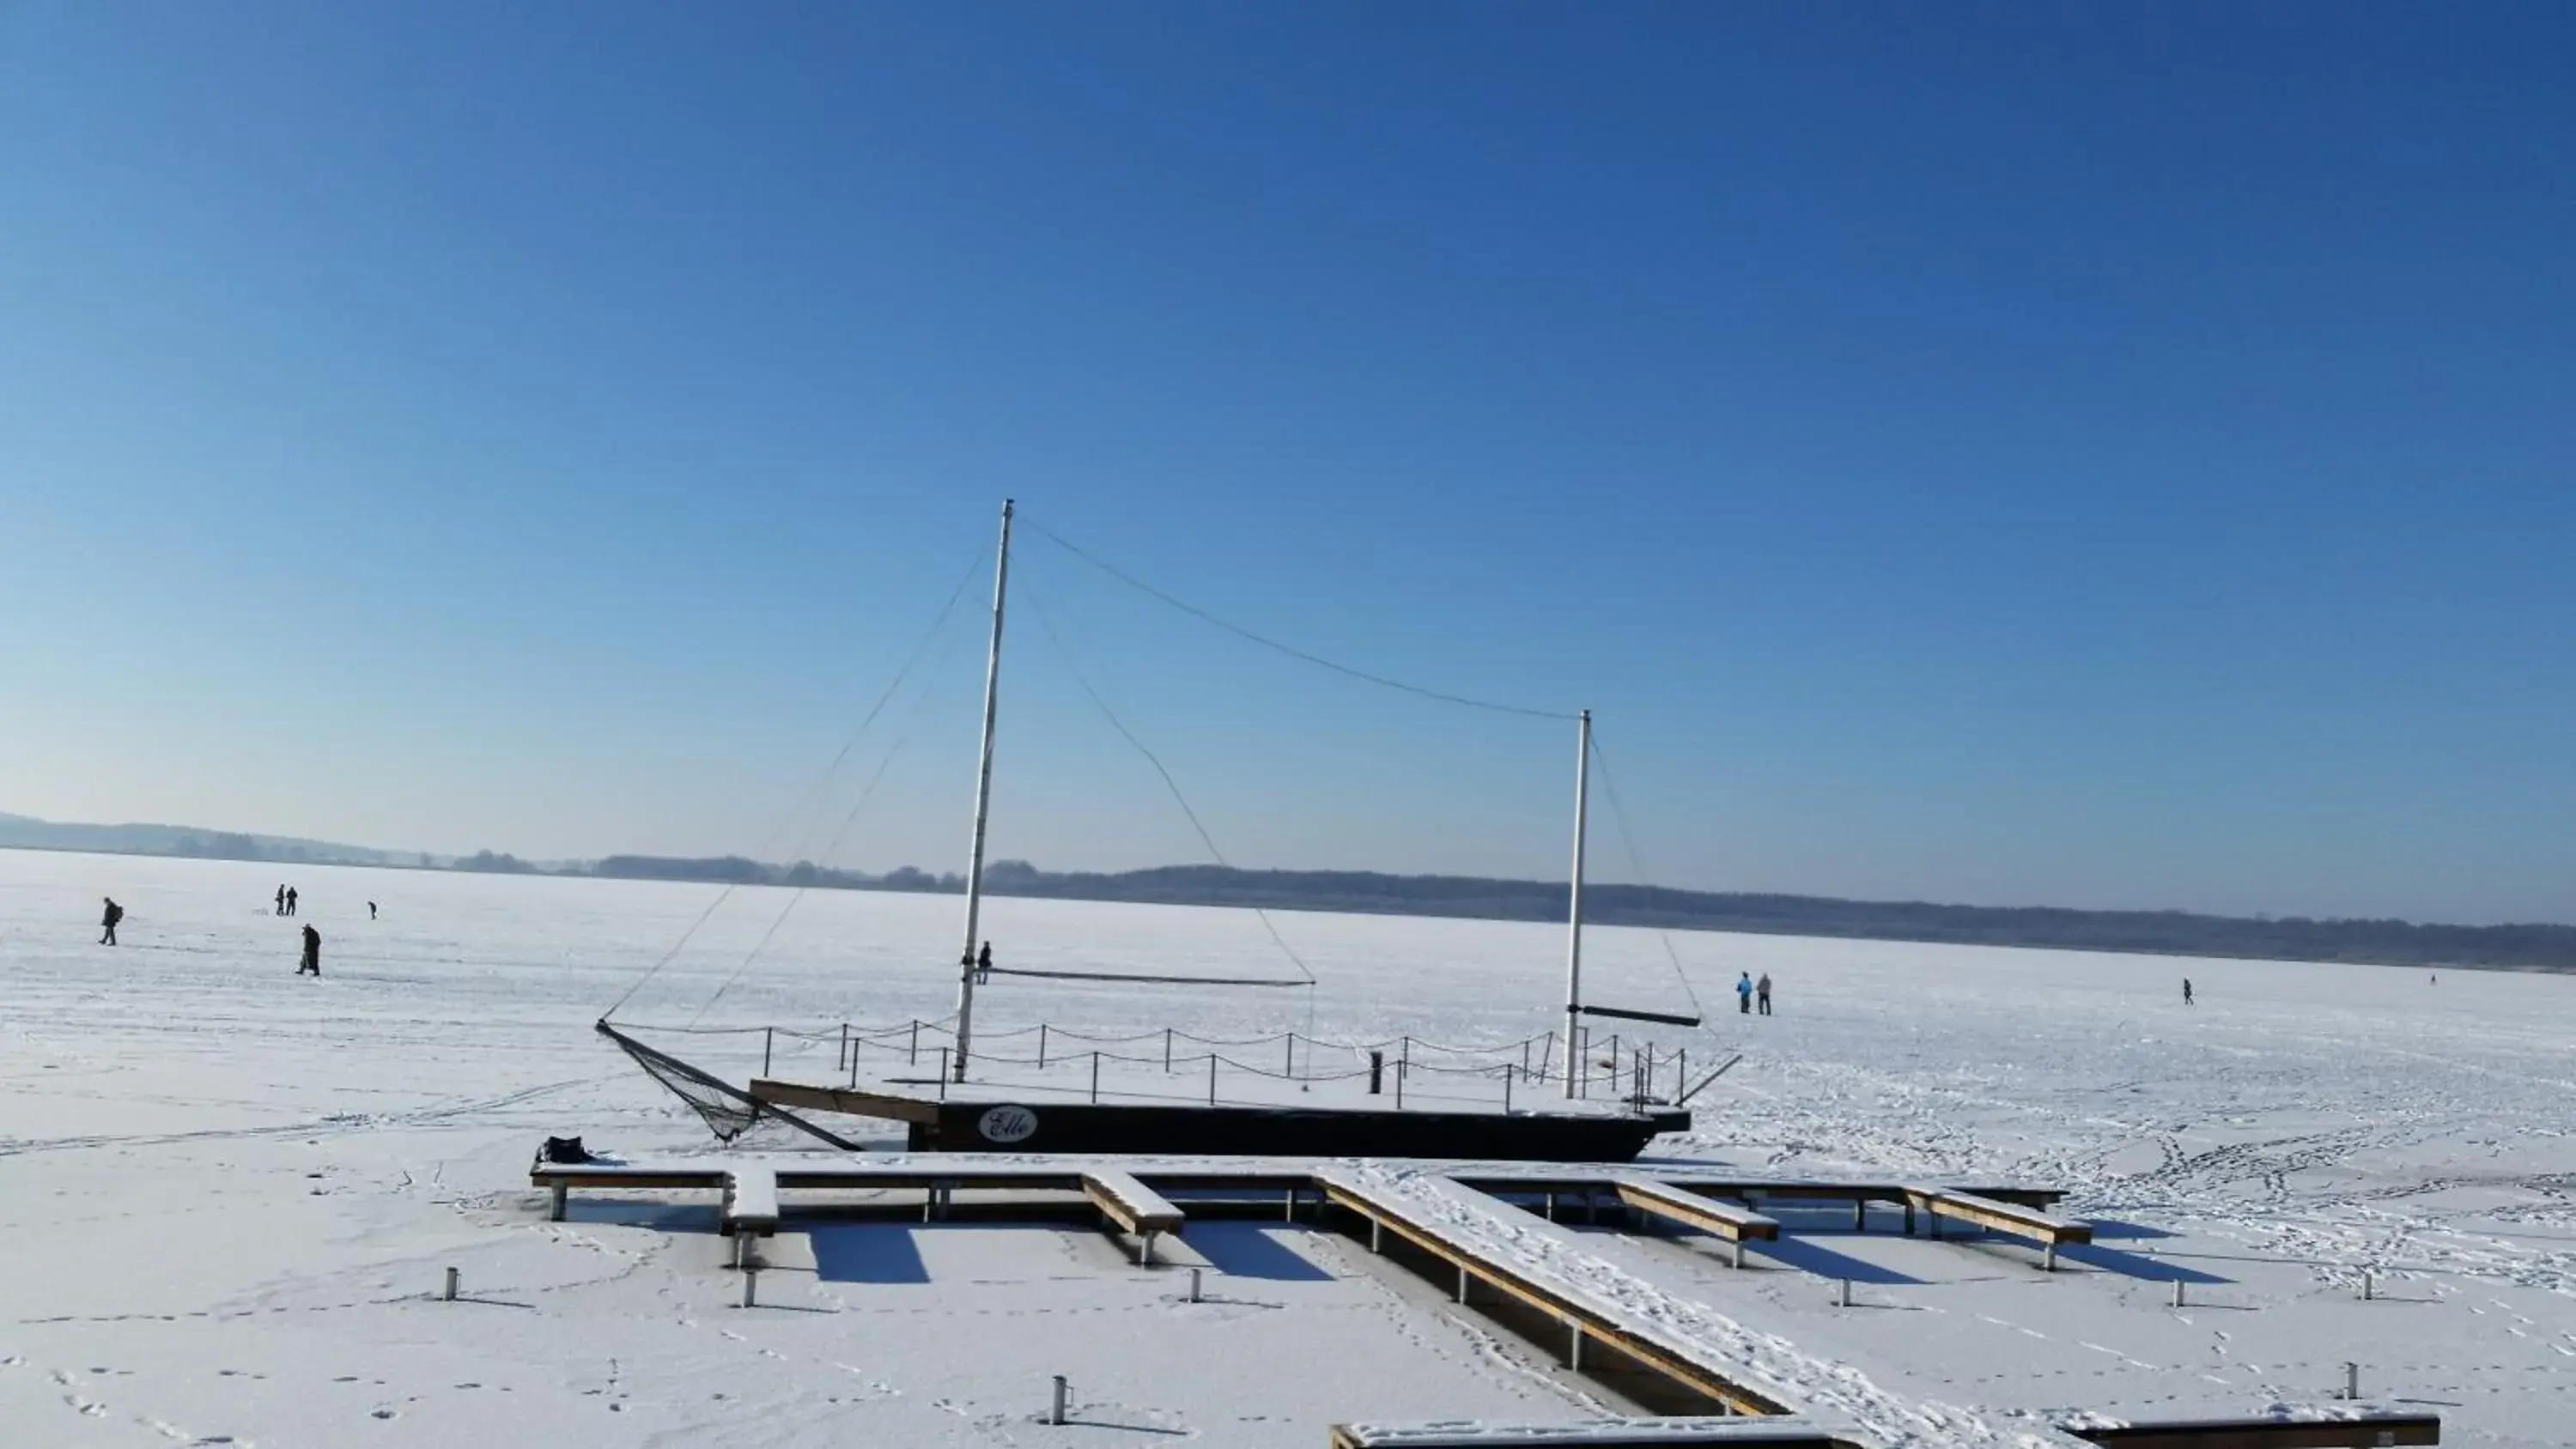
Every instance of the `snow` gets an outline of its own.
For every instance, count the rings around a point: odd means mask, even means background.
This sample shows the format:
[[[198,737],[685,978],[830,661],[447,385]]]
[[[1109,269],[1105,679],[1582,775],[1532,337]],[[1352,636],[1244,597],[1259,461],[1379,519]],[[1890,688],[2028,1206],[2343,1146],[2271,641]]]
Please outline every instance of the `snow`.
[[[790,1207],[755,1309],[741,1310],[709,1194],[585,1202],[554,1224],[525,1173],[538,1140],[561,1133],[634,1159],[708,1153],[704,1129],[589,1029],[720,894],[710,887],[0,851],[0,1440],[53,1444],[451,1444],[477,1435],[586,1444],[1077,1443],[1039,1424],[1052,1373],[1072,1378],[1082,1442],[1321,1446],[1327,1423],[1577,1426],[1628,1406],[1345,1238],[1276,1224],[1196,1223],[1162,1257],[1209,1269],[1206,1303],[1095,1232],[988,1224],[800,1223]],[[1463,1218],[1704,1344],[1735,1345],[1820,1415],[1940,1412],[1958,1444],[2096,1415],[2099,1422],[2321,1413],[2353,1361],[2367,1402],[2442,1413],[2446,1445],[2558,1445],[2576,1349],[2575,979],[2537,975],[2193,960],[1773,938],[1676,935],[1696,989],[1714,1003],[1740,968],[1775,978],[1780,1015],[1654,1036],[1709,1063],[1746,1053],[1655,1154],[1762,1174],[2062,1186],[2099,1238],[2044,1275],[2025,1243],[1850,1234],[1848,1208],[1768,1204],[1787,1234],[1732,1270],[1721,1243],[1550,1226],[1526,1214]],[[1046,1021],[1088,1032],[1510,1041],[1554,1028],[1563,932],[1543,925],[1275,914],[1324,984],[1308,994],[996,979],[978,1018],[1001,1032]],[[784,1025],[774,1076],[831,1080],[840,1023],[937,1019],[954,1004],[954,898],[743,889],[633,998],[622,1019],[700,1026]],[[1018,966],[1270,975],[1277,951],[1242,912],[995,899],[985,909],[998,956]],[[1586,977],[1623,1004],[1678,998],[1651,933],[1588,932]],[[694,1037],[684,1056],[741,1080],[760,1068],[761,1036]],[[325,935],[322,981],[291,976],[305,919]],[[93,946],[100,895],[127,905],[122,948]],[[1449,1188],[1382,1164],[1390,1186],[1450,1212]],[[304,920],[269,914],[280,881],[300,887]],[[461,1268],[465,1301],[434,1301],[446,1266]],[[762,1134],[754,1151],[780,1158],[800,1141]]]

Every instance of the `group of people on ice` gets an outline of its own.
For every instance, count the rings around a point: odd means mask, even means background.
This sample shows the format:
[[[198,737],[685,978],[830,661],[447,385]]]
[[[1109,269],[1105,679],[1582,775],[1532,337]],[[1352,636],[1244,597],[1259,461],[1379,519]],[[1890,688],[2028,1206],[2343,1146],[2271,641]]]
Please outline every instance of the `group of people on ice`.
[[[321,934],[308,922],[300,928],[301,946],[296,975],[320,977]],[[98,945],[118,946],[117,929],[126,914],[125,908],[111,897],[103,897],[102,934]],[[274,898],[274,914],[291,918],[297,913],[298,893],[293,887],[281,885]],[[368,901],[370,920],[376,919],[378,914],[377,902]]]
[[[1758,1014],[1767,1016],[1772,1014],[1772,981],[1766,971],[1757,981],[1748,972],[1740,974],[1735,990],[1739,998],[1739,1014],[1754,1014],[1758,1005]]]

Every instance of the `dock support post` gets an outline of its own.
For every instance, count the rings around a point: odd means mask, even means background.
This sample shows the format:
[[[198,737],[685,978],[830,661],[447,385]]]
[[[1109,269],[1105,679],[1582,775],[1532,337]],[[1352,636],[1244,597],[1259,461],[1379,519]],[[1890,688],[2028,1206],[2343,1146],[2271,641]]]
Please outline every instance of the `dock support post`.
[[[1582,1368],[1582,1352],[1584,1337],[1583,1329],[1579,1320],[1567,1319],[1569,1331],[1567,1365],[1570,1371],[1580,1372]]]
[[[764,1046],[763,1077],[771,1076],[772,1059],[774,1044],[774,1027],[764,1027]]]
[[[1369,1246],[1372,1253],[1382,1253],[1382,1221],[1374,1216],[1370,1217],[1370,1225]]]
[[[1047,1059],[1047,1041],[1048,1029],[1046,1024],[1041,1022],[1038,1027],[1038,1035],[1036,1068],[1042,1071],[1045,1067]]]
[[[2358,1389],[2358,1367],[2356,1363],[2348,1362],[2344,1365],[2346,1372],[2346,1384],[2343,1397],[2348,1401],[2357,1401],[2360,1397]]]
[[[910,1023],[907,1059],[907,1066],[917,1066],[920,1022],[916,1019]]]
[[[2056,1241],[2052,1240],[2044,1244],[2043,1259],[2043,1270],[2052,1273],[2056,1270],[2057,1246]]]
[[[445,1269],[442,1301],[454,1302],[457,1298],[459,1291],[460,1273],[456,1267],[451,1266]]]
[[[1062,1375],[1054,1375],[1052,1381],[1052,1399],[1048,1423],[1057,1427],[1067,1423],[1068,1400],[1069,1396],[1067,1378]]]
[[[1293,1222],[1299,1197],[1298,1190],[1293,1184],[1286,1191],[1284,1203],[1283,1221]]]
[[[2172,1306],[2177,1309],[2183,1308],[2185,1304],[2185,1282],[2178,1278],[2172,1283]]]
[[[1208,1058],[1209,1066],[1208,1104],[1212,1107],[1217,1103],[1218,1056],[1212,1050]]]
[[[1172,1028],[1167,1027],[1164,1032],[1164,1043],[1163,1064],[1167,1075],[1172,1071],[1173,1059],[1173,1042],[1174,1034]]]
[[[568,1184],[561,1181],[552,1184],[549,1217],[551,1221],[565,1221],[568,1204]]]
[[[2375,1295],[2375,1286],[2372,1272],[2366,1268],[2362,1273],[2361,1282],[2361,1298],[2365,1301],[2371,1301]]]
[[[1851,1283],[1848,1278],[1838,1280],[1837,1306],[1847,1308],[1851,1306]]]
[[[1188,1301],[1195,1304],[1202,1301],[1202,1269],[1193,1266],[1190,1270]]]
[[[943,1046],[940,1050],[941,1065],[939,1075],[940,1083],[938,1100],[945,1101],[947,1097],[947,1089],[950,1073],[951,1048]],[[962,1071],[962,1060],[960,1066]]]
[[[1382,1090],[1384,1059],[1382,1050],[1372,1049],[1369,1054],[1368,1079],[1368,1095],[1380,1095]]]
[[[850,1032],[850,1024],[846,1022],[841,1024],[839,1054],[836,1058],[836,1068],[845,1066],[851,1051]]]
[[[1458,1269],[1456,1301],[1463,1305],[1469,1301],[1470,1275],[1463,1263]]]
[[[1739,1237],[1732,1241],[1732,1266],[1737,1269],[1742,1269],[1744,1265],[1745,1244],[1743,1238]]]
[[[743,1290],[741,1304],[743,1308],[748,1309],[756,1306],[756,1287],[758,1272],[756,1268],[746,1267],[743,1278]]]
[[[1140,1235],[1137,1261],[1140,1266],[1151,1266],[1153,1262],[1153,1246],[1156,1233],[1152,1231],[1146,1231]]]
[[[1505,1067],[1503,1078],[1503,1112],[1507,1118],[1512,1112],[1512,1096],[1513,1078],[1508,1067]]]
[[[1296,1033],[1292,1031],[1285,1034],[1285,1060],[1284,1073],[1292,1081],[1295,1075],[1295,1064],[1294,1047],[1296,1039]]]
[[[1101,1054],[1096,1048],[1091,1054],[1090,1100],[1095,1105],[1099,1100],[1099,1075]]]

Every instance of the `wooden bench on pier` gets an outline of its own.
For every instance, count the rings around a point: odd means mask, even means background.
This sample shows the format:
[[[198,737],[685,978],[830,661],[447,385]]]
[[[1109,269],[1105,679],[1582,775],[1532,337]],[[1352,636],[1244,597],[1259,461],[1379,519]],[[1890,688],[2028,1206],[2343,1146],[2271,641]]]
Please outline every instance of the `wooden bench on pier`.
[[[755,1239],[775,1235],[781,1215],[777,1174],[769,1167],[745,1165],[728,1170],[719,1229],[721,1233],[734,1239],[736,1266],[748,1266],[753,1259]]]
[[[1939,1221],[1945,1217],[1972,1223],[1982,1228],[2037,1241],[2043,1248],[2043,1269],[2053,1272],[2060,1245],[2092,1243],[2091,1225],[2078,1220],[2057,1217],[2042,1210],[1971,1193],[1932,1189],[1914,1190],[1914,1205],[1925,1211],[1929,1235],[1940,1236]]]
[[[1732,1244],[1734,1267],[1742,1268],[1746,1240],[1776,1241],[1781,1227],[1777,1220],[1759,1213],[1734,1207],[1702,1195],[1648,1180],[1622,1178],[1613,1183],[1620,1200],[1631,1212],[1681,1224],[1719,1237]]]
[[[1185,1220],[1181,1210],[1126,1171],[1106,1168],[1084,1170],[1080,1177],[1082,1192],[1114,1226],[1138,1239],[1137,1263],[1151,1266],[1154,1237],[1162,1233],[1180,1234]]]

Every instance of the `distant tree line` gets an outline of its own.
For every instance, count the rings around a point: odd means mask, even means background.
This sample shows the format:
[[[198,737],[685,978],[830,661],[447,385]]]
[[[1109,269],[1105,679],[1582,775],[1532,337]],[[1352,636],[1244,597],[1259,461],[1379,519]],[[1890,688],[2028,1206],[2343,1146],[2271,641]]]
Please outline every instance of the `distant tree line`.
[[[1795,895],[1704,892],[1601,883],[1586,890],[1587,919],[1604,925],[2215,957],[2576,971],[2576,927],[2546,923],[2472,927],[2377,919],[2241,918],[2172,911],[2110,911],[1858,901]],[[1172,866],[1117,873],[1049,872],[1017,859],[990,863],[985,888],[996,895],[1162,904],[1208,905],[1508,920],[1558,920],[1566,913],[1566,885],[1560,882],[1346,871],[1254,871],[1212,865]],[[933,893],[962,893],[962,877],[904,867],[877,876],[801,862],[779,866],[736,856],[691,859],[619,854],[593,863],[549,867],[490,850],[448,859],[302,840],[154,825],[72,825],[0,813],[0,848],[75,850],[284,862],[412,866],[498,874],[538,874]]]
[[[2479,927],[2413,923],[2396,919],[2241,918],[2176,911],[2113,911],[1861,901],[1779,894],[1703,892],[1605,883],[1586,888],[1586,919],[1604,925],[2211,957],[2576,971],[2576,927],[2548,924]],[[1346,871],[1244,870],[1212,865],[1172,866],[1117,873],[1047,872],[1024,861],[1004,860],[986,867],[986,891],[1007,896],[1535,921],[1563,919],[1568,888],[1560,882]],[[905,867],[879,876],[817,867],[808,862],[778,867],[736,857],[697,861],[622,855],[587,867],[587,874],[639,879],[716,881],[842,889],[960,893],[963,878]]]

